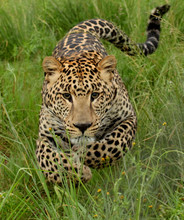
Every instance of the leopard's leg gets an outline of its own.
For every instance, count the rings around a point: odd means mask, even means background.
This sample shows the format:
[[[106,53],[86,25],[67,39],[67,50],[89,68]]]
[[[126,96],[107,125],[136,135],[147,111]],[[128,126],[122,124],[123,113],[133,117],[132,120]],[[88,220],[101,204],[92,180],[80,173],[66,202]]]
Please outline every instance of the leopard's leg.
[[[52,143],[46,138],[41,138],[37,140],[37,147],[36,154],[38,161],[40,167],[44,174],[48,180],[49,181],[57,183],[63,183],[63,179],[65,175],[68,181],[69,179],[77,184],[80,180],[84,183],[91,179],[92,176],[90,168],[87,166],[82,164],[75,156],[76,156],[74,152],[66,153],[63,152],[55,146],[52,146]]]
[[[125,120],[120,123],[112,132],[108,134],[101,140],[93,144],[87,145],[87,149],[85,153],[84,152],[82,156],[84,159],[84,164],[90,167],[95,168],[100,168],[105,166],[109,164],[112,164],[123,156],[127,151],[127,150],[131,148],[133,139],[134,139],[136,130],[137,122],[136,117],[137,116],[134,115],[130,116]]]

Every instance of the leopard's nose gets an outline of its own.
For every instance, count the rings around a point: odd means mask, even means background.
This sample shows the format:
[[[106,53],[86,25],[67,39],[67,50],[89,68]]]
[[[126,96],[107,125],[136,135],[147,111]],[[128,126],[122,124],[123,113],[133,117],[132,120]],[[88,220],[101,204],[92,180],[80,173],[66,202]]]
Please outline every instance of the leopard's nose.
[[[76,127],[84,134],[84,133],[87,129],[88,128],[93,124],[91,123],[74,123],[76,124],[72,124]]]

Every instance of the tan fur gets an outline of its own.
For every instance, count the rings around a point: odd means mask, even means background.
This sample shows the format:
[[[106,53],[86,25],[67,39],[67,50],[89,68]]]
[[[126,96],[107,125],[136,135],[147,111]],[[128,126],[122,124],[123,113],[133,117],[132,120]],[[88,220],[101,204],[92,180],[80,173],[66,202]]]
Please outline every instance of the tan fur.
[[[51,57],[45,57],[42,64],[44,72],[46,73],[46,77],[45,78],[48,83],[48,87],[51,87],[54,83],[55,82],[56,82],[60,75],[61,65],[54,57],[50,56]]]
[[[83,122],[84,123],[91,123],[93,122],[95,117],[94,112],[90,105],[90,95],[86,97],[75,97],[75,99],[73,101],[73,107],[72,107],[70,116],[72,123],[76,124],[79,123]],[[85,115],[84,113],[85,111]]]
[[[117,62],[114,56],[113,55],[109,55],[102,59],[98,65],[98,69],[100,70],[101,74],[100,73],[102,80],[103,80],[107,82],[107,83],[111,82],[111,81],[113,77],[113,71],[115,70]]]

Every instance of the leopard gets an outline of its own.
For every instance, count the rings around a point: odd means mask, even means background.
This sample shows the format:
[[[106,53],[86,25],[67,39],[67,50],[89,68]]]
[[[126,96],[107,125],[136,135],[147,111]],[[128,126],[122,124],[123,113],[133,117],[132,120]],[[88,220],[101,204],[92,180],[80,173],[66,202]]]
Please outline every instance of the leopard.
[[[36,155],[39,167],[44,174],[47,181],[59,184],[63,183],[64,179],[75,183],[79,182],[84,183],[88,182],[92,177],[92,169],[97,169],[113,165],[123,157],[132,147],[137,128],[137,120],[136,113],[131,102],[126,88],[120,76],[116,67],[117,63],[115,56],[107,54],[106,49],[99,39],[104,39],[115,45],[120,50],[130,56],[140,55],[145,57],[155,52],[158,47],[161,29],[161,21],[163,16],[171,6],[167,4],[154,8],[149,16],[147,27],[147,37],[145,43],[135,43],[121,30],[112,23],[103,19],[92,19],[84,21],[73,27],[56,46],[51,56],[45,57],[42,64],[44,73],[44,80],[42,90],[42,103],[39,120],[39,134],[36,143]]]

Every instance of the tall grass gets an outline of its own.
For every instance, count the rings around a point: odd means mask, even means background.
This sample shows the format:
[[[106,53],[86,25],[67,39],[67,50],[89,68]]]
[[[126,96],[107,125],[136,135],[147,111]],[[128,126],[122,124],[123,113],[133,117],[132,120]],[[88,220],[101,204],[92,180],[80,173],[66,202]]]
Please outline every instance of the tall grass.
[[[127,0],[123,1],[117,0],[102,1],[92,0],[87,1],[77,0],[38,0],[27,1],[19,0],[0,1],[0,128],[0,219],[7,219],[116,219],[141,219],[184,219],[184,127],[183,123],[184,117],[184,31],[184,2],[180,0],[161,1]],[[105,42],[108,53],[115,55],[118,61],[118,70],[129,91],[130,97],[138,117],[138,129],[134,147],[115,167],[108,167],[102,170],[93,170],[93,179],[85,185],[81,185],[77,188],[71,184],[62,187],[46,183],[44,176],[37,166],[35,155],[35,142],[38,132],[38,121],[41,102],[41,90],[43,79],[43,72],[41,66],[42,61],[45,56],[50,55],[58,40],[64,36],[71,27],[83,20],[100,17],[111,21],[115,23],[136,41],[143,41],[145,37],[145,30],[149,13],[153,7],[167,3],[171,4],[171,9],[162,21],[162,30],[159,48],[154,54],[146,58],[140,57],[130,57],[123,54],[111,45]]]

